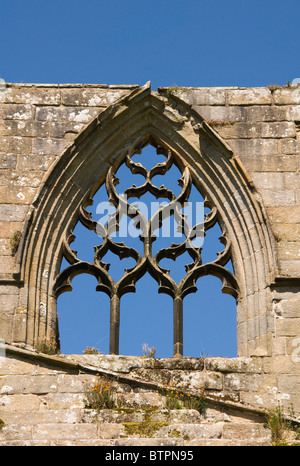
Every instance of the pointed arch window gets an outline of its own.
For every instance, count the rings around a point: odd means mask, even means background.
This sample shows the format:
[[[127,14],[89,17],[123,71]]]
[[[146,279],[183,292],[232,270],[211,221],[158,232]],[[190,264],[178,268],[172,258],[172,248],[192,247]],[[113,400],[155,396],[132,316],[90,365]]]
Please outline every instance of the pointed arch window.
[[[216,208],[204,193],[200,193],[204,198],[203,206],[193,211],[195,215],[189,216],[187,212],[192,189],[199,190],[194,184],[190,169],[170,148],[159,143],[150,136],[132,148],[118,165],[109,167],[105,182],[106,198],[102,207],[106,205],[110,213],[104,221],[93,219],[91,213],[86,210],[92,202],[92,198],[87,199],[79,208],[79,220],[84,227],[99,236],[99,243],[94,249],[94,258],[92,262],[80,259],[76,251],[72,250],[70,246],[75,237],[72,231],[65,237],[63,254],[69,265],[57,276],[54,290],[57,298],[63,292],[72,290],[71,282],[76,275],[84,273],[93,275],[97,280],[96,290],[107,294],[110,299],[110,354],[119,354],[119,339],[121,304],[121,299],[124,294],[134,292],[136,283],[148,272],[157,282],[159,293],[165,293],[173,298],[173,357],[183,357],[183,301],[187,295],[197,290],[196,281],[203,276],[212,275],[222,280],[222,291],[236,297],[238,292],[237,282],[234,275],[226,267],[232,258],[230,244]],[[217,253],[217,258],[212,261],[204,261],[205,235],[214,226],[219,223],[222,233],[220,241],[223,245],[222,251]],[[124,270],[122,276],[116,279],[112,276],[110,264],[106,260],[107,254],[112,254],[121,259],[130,258],[134,265]],[[184,275],[177,281],[168,270],[161,265],[169,258],[176,263],[184,254],[190,256],[185,268]],[[148,145],[154,147],[157,155],[164,159],[150,168],[146,168],[146,164],[136,161],[136,157]],[[171,235],[165,235],[163,247],[154,247],[165,223],[171,220],[179,237],[176,242],[171,240]],[[179,189],[160,183],[160,177],[169,173],[174,166],[180,174],[178,181]],[[125,224],[131,228],[131,232],[127,230],[130,241],[117,241],[116,236]],[[146,195],[152,197],[154,202],[144,210],[140,201]],[[127,181],[131,176],[135,182],[126,187]],[[118,185],[125,186],[121,191],[117,189]],[[127,171],[130,176],[123,175]],[[208,211],[204,216],[204,208]]]

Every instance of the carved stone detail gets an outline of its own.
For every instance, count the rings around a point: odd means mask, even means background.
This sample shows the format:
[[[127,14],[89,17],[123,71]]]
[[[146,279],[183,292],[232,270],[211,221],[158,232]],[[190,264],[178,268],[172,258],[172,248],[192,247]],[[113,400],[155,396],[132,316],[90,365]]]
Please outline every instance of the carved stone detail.
[[[63,255],[70,265],[60,273],[55,282],[54,291],[57,298],[62,292],[72,290],[71,281],[77,274],[87,273],[93,275],[98,281],[96,290],[105,292],[111,299],[110,320],[110,354],[119,354],[120,299],[126,293],[135,291],[135,284],[145,273],[149,273],[158,283],[160,293],[165,293],[171,296],[174,302],[174,357],[183,357],[183,298],[189,294],[197,291],[196,282],[201,276],[210,275],[218,277],[222,282],[222,291],[237,298],[238,288],[235,276],[224,267],[231,260],[231,245],[223,229],[220,241],[225,247],[223,251],[217,254],[217,260],[203,264],[201,253],[202,249],[193,245],[193,239],[200,235],[205,236],[206,232],[218,222],[218,213],[216,207],[210,205],[209,201],[205,196],[205,206],[210,208],[210,213],[205,216],[204,222],[190,227],[181,209],[189,198],[193,182],[189,166],[181,166],[175,155],[170,149],[158,145],[149,139],[127,153],[126,158],[117,167],[111,166],[108,171],[105,182],[108,198],[116,209],[104,226],[92,220],[92,216],[85,208],[93,203],[91,196],[79,208],[79,221],[88,229],[95,232],[103,239],[102,244],[95,247],[94,263],[78,260],[77,252],[69,248],[75,237],[72,231],[65,236]],[[162,219],[170,216],[172,211],[178,229],[186,238],[179,244],[171,243],[169,247],[161,249],[153,256],[152,245],[156,238],[154,231],[162,225]],[[119,224],[124,214],[134,220],[135,226],[141,230],[139,238],[143,243],[143,255],[134,248],[129,247],[123,242],[115,242],[110,235],[119,230]],[[136,263],[131,269],[125,269],[124,274],[119,281],[115,282],[109,273],[109,265],[102,260],[109,250],[120,258],[133,258]],[[175,260],[186,251],[191,256],[191,262],[185,266],[186,274],[178,284],[171,278],[169,270],[163,269],[160,265],[161,260],[165,258]],[[139,198],[149,192],[157,199],[167,199],[169,202],[159,207],[149,220],[144,217],[137,206],[128,202],[129,198]],[[132,158],[135,154],[140,153],[143,147],[149,143],[155,146],[157,154],[162,154],[166,157],[165,161],[148,170],[140,163],[133,162]],[[158,187],[153,184],[152,180],[155,175],[164,175],[174,164],[179,168],[182,176],[178,182],[181,188],[179,195],[175,196],[174,192],[163,185]],[[134,184],[119,195],[116,189],[118,183],[117,170],[124,162],[133,175],[138,174],[145,178],[145,182],[138,187]]]

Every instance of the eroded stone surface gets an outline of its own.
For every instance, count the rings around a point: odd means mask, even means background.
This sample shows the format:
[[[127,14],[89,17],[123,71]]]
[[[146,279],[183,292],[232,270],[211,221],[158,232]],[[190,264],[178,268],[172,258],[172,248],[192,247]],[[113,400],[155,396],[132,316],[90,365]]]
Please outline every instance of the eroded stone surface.
[[[37,243],[42,247],[50,225],[51,214],[58,206],[57,199],[68,209],[68,202],[59,197],[63,191],[73,198],[81,193],[80,179],[72,179],[68,190],[64,190],[73,169],[79,171],[79,162],[56,186],[56,165],[66,153],[66,160],[76,160],[76,152],[88,140],[85,156],[89,159],[95,147],[102,144],[108,125],[120,139],[120,147],[127,144],[133,133],[128,115],[135,120],[134,132],[143,127],[141,95],[148,92],[144,108],[151,109],[151,125],[163,115],[169,126],[163,129],[167,137],[184,150],[181,155],[199,177],[202,162],[210,160],[223,182],[230,172],[234,174],[226,186],[232,195],[229,199],[216,177],[213,188],[229,221],[234,247],[243,251],[244,259],[236,259],[235,268],[240,274],[241,288],[248,291],[238,301],[238,346],[240,358],[189,358],[165,360],[133,357],[97,356],[67,356],[73,364],[70,375],[64,368],[20,359],[12,354],[0,358],[1,406],[9,411],[26,411],[29,404],[55,410],[63,406],[81,409],[83,401],[82,376],[72,379],[78,365],[132,377],[149,384],[172,384],[198,391],[204,388],[221,400],[237,401],[259,407],[274,406],[279,402],[287,409],[292,402],[296,411],[300,412],[299,382],[300,374],[299,278],[300,270],[299,236],[300,228],[300,197],[299,180],[300,126],[299,87],[271,89],[267,88],[189,88],[159,89],[157,93],[138,86],[13,84],[7,86],[0,112],[0,339],[33,347],[33,316],[36,311],[41,326],[39,334],[56,331],[56,311],[53,297],[44,293],[52,284],[50,261],[58,260],[57,251],[41,260],[46,263],[30,283],[21,254],[23,241],[37,215],[42,219],[40,226],[35,226],[39,240],[33,239],[28,251],[35,251]],[[60,442],[55,437],[50,414],[48,426],[41,434],[21,423],[16,427],[9,427],[5,431],[10,442],[40,442]],[[98,158],[106,171],[114,161],[114,153],[108,162],[103,154],[113,145],[105,139],[105,146]],[[151,393],[143,398],[147,406],[165,407],[159,397]],[[75,428],[69,440],[61,430],[61,442],[79,442],[81,428]],[[18,232],[23,232],[19,251],[12,253],[11,242]],[[128,392],[128,399],[137,406],[143,397],[141,392]],[[37,209],[44,201],[52,188],[53,196],[46,212]],[[41,257],[31,252],[32,271],[37,269]],[[42,296],[32,295],[33,283],[41,283]],[[118,126],[118,118],[122,113],[128,116],[122,120],[122,132]],[[127,398],[125,384],[119,391],[119,397]],[[50,246],[60,219],[48,238]],[[82,442],[90,440],[84,438],[91,431],[82,429]],[[237,189],[235,183],[241,174],[243,181]],[[192,150],[184,154],[185,143]],[[94,167],[87,172],[93,178]],[[108,440],[97,438],[94,443]],[[135,117],[136,110],[142,118]],[[63,208],[58,215],[63,218]],[[127,439],[115,439],[127,443]]]

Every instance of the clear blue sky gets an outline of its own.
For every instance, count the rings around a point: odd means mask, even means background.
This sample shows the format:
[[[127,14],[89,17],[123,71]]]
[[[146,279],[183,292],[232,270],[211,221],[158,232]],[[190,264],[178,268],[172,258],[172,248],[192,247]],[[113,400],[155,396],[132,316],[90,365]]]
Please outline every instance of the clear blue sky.
[[[217,0],[213,1],[193,0],[112,1],[92,0],[10,0],[0,2],[0,77],[7,82],[56,83],[143,84],[150,80],[153,90],[160,86],[243,86],[247,87],[286,83],[300,77],[300,0],[270,1]],[[185,355],[219,355],[232,356],[236,355],[235,304],[233,298],[219,293],[219,281],[210,289],[212,281],[203,278],[198,294],[187,296],[185,303]],[[160,295],[157,301],[155,281],[144,278],[138,287],[136,295],[126,295],[124,299],[121,326],[121,353],[126,354],[141,354],[141,346],[144,342],[157,347],[157,357],[172,355],[172,301],[168,296]],[[60,296],[58,309],[63,351],[81,353],[86,346],[95,346],[105,353],[108,347],[108,298],[100,293],[92,293],[94,286],[93,278],[81,276],[74,280],[74,291]]]

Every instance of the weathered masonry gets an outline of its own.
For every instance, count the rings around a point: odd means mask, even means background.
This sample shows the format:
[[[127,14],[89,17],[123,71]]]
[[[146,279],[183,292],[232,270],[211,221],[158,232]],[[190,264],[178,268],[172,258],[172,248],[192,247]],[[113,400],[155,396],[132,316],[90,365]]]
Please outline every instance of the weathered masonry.
[[[233,294],[237,301],[237,336],[239,357],[259,358],[269,379],[263,383],[266,391],[274,387],[300,411],[299,385],[300,379],[300,87],[252,88],[163,88],[153,91],[148,83],[144,86],[9,84],[1,95],[0,132],[0,338],[10,345],[31,349],[36,339],[43,335],[58,334],[56,303],[59,292],[70,289],[72,278],[79,273],[92,273],[98,280],[98,287],[111,297],[111,353],[118,354],[118,321],[120,296],[127,291],[133,291],[135,282],[144,273],[151,273],[159,283],[160,289],[174,298],[174,356],[182,356],[182,299],[198,278],[208,273],[222,279],[223,291]],[[132,253],[138,265],[134,273],[128,272],[120,288],[111,282],[101,260],[101,250],[93,264],[81,263],[70,246],[73,228],[80,219],[89,229],[95,228],[85,209],[95,192],[106,182],[113,199],[115,171],[126,160],[131,169],[143,171],[132,162],[131,155],[149,143],[166,156],[166,167],[172,156],[183,177],[183,191],[192,182],[205,198],[223,231],[225,248],[215,263],[204,264],[194,255],[185,285],[179,290],[159,268],[158,260],[153,260],[148,247],[142,258]],[[70,266],[65,273],[59,274],[62,257],[67,257]],[[235,275],[226,272],[224,267],[230,254]],[[151,191],[151,173],[142,172]],[[122,249],[121,254],[132,254]]]

